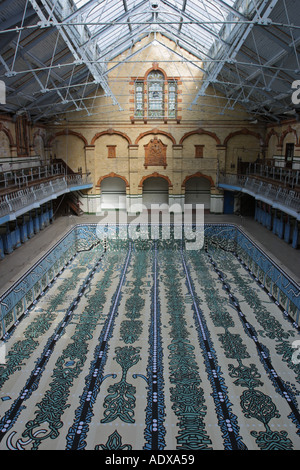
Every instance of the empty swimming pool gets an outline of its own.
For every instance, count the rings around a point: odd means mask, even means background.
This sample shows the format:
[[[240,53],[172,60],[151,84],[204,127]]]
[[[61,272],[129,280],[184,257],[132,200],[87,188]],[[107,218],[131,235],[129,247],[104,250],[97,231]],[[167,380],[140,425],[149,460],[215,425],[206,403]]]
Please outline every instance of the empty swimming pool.
[[[1,325],[6,358],[0,366],[0,449],[101,450],[236,450],[300,450],[300,425],[299,394],[300,368],[296,346],[299,339],[299,287],[236,226],[223,224],[205,225],[205,243],[201,250],[185,250],[184,240],[131,240],[97,239],[95,225],[77,225],[13,286],[1,299]]]

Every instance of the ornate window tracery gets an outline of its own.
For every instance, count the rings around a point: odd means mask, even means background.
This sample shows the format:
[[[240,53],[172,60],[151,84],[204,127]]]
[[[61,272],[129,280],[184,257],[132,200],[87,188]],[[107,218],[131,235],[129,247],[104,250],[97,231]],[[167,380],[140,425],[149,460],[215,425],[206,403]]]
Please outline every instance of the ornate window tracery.
[[[170,78],[159,68],[157,63],[154,63],[152,69],[146,73],[143,78],[138,78],[136,77],[132,79],[135,86],[134,91],[134,116],[130,119],[161,119],[165,120],[170,119],[177,119],[178,104],[178,78]]]

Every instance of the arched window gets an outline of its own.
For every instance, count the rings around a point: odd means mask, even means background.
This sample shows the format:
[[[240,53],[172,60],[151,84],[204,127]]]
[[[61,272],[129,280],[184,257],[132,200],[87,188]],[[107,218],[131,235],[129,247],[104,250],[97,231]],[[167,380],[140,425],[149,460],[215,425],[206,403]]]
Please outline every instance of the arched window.
[[[136,82],[135,91],[135,117],[138,118],[143,118],[144,116],[144,82],[142,81],[138,81]]]
[[[170,118],[174,118],[175,120],[177,113],[177,84],[176,80],[169,80],[168,83],[168,117]]]
[[[143,78],[135,78],[135,98],[134,119],[177,119],[177,79],[173,78],[171,79],[166,77],[162,71],[154,68]]]
[[[164,113],[164,76],[161,71],[154,70],[150,72],[147,78],[148,96],[148,118],[163,118],[165,114]]]

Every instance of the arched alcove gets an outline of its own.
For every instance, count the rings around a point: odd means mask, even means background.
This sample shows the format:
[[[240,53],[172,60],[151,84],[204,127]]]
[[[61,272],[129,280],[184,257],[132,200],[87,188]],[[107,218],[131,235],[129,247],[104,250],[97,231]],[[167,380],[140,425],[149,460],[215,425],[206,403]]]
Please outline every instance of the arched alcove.
[[[143,181],[142,191],[143,199],[143,203],[146,207],[150,208],[152,204],[169,204],[169,185],[168,181],[164,178],[160,177],[149,177]]]
[[[204,209],[209,212],[211,205],[211,183],[210,179],[203,177],[199,176],[195,176],[188,179],[185,183],[185,204],[192,204],[194,209],[197,204],[204,204]]]
[[[72,171],[77,172],[80,167],[81,167],[84,173],[86,170],[85,147],[87,143],[86,139],[80,134],[69,130],[68,132],[67,130],[56,133],[49,141],[49,145],[51,145],[51,151],[52,155],[59,159],[63,159],[66,164]]]
[[[243,130],[232,133],[225,139],[224,143],[227,147],[226,156],[226,172],[231,173],[237,171],[239,164],[243,163],[244,165],[255,162],[261,155],[263,141],[260,135],[244,128]]]
[[[122,209],[126,208],[126,182],[121,178],[117,176],[113,176],[111,177],[103,178],[100,184],[101,200],[101,209]]]

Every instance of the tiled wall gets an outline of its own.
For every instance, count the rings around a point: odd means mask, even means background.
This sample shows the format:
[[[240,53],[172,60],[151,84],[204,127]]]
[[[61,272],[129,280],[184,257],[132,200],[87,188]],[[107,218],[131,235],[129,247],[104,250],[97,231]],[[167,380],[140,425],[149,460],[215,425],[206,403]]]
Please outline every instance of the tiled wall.
[[[259,285],[267,291],[270,296],[295,323],[299,326],[300,306],[300,286],[294,281],[264,252],[240,229],[234,225],[222,224],[209,224],[205,229],[206,243],[211,243],[222,248],[227,251],[232,251],[247,269]]]
[[[258,246],[239,230],[237,230],[237,254],[242,260],[262,286],[267,290],[269,294],[273,296],[276,302],[283,308],[285,312],[289,314],[294,321],[299,325],[300,305],[300,287],[265,254]]]

